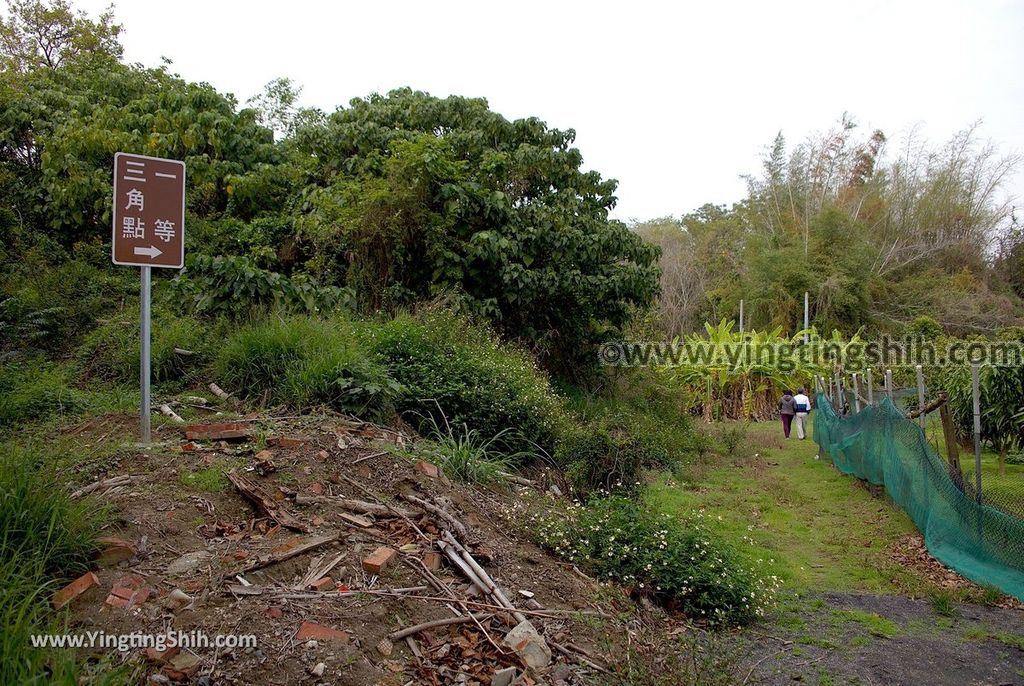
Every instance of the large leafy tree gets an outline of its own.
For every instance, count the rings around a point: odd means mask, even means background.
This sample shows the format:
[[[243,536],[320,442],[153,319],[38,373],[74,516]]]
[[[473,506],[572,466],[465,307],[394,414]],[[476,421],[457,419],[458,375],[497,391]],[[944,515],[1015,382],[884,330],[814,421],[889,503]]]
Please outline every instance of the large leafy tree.
[[[318,124],[299,129],[294,144],[300,159],[316,161],[300,219],[300,237],[311,257],[311,267],[356,286],[367,309],[393,309],[449,292],[468,309],[492,320],[503,333],[525,342],[556,368],[566,371],[593,364],[593,345],[618,333],[636,307],[648,306],[658,291],[657,250],[608,215],[615,203],[615,181],[582,169],[582,154],[572,146],[575,132],[552,129],[536,118],[510,121],[489,109],[485,100],[458,97],[440,98],[404,89],[353,101]]]

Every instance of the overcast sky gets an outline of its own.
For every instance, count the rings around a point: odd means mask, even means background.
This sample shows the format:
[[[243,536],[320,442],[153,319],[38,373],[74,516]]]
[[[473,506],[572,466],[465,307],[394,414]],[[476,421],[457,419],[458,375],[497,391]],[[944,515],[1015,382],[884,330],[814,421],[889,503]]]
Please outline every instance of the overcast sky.
[[[115,14],[124,27],[125,59],[156,67],[163,55],[173,60],[173,70],[190,80],[206,81],[244,102],[273,78],[286,75],[304,87],[301,104],[331,110],[353,98],[406,85],[438,95],[482,96],[505,117],[537,116],[556,128],[574,128],[587,167],[619,180],[617,217],[627,219],[682,214],[707,202],[731,203],[745,192],[739,174],[757,172],[765,147],[781,129],[791,143],[830,127],[849,111],[864,130],[882,128],[892,140],[917,124],[924,136],[937,142],[981,118],[981,134],[1008,152],[1024,152],[1024,3],[1019,0],[833,2],[829,0],[646,2],[422,2],[355,2],[192,0],[119,0]],[[73,0],[74,4],[95,16],[110,0]],[[1018,172],[1009,191],[1024,198],[1024,174]]]

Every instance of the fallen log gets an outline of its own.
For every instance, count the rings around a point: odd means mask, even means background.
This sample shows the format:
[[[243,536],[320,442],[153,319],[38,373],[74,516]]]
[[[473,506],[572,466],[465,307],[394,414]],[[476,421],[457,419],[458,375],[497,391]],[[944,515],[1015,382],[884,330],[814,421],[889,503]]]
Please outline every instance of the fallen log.
[[[309,532],[309,527],[293,516],[282,504],[275,501],[261,486],[232,470],[227,474],[228,478],[243,495],[263,514],[273,519],[283,527],[300,532]]]

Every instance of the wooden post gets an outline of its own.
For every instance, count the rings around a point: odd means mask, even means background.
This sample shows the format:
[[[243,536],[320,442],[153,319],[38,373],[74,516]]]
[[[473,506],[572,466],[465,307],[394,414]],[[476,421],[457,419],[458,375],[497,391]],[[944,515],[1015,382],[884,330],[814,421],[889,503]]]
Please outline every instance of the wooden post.
[[[918,394],[918,407],[922,409],[925,407],[925,385],[922,365],[916,365],[916,371]],[[924,430],[926,425],[926,415],[923,410],[919,418],[922,430]]]
[[[739,333],[742,335],[744,331],[744,301],[742,298],[740,302],[739,315]]]
[[[867,387],[867,397],[868,403],[873,405],[874,402],[873,397],[873,383],[872,370],[870,367],[866,369],[865,375],[865,379]]]
[[[858,374],[853,372],[852,377],[853,401],[855,413],[859,413],[861,409],[859,394],[860,390]]]
[[[894,403],[893,394],[892,373],[891,369],[886,369],[884,375],[884,383],[887,395],[890,401]]]
[[[959,447],[957,442],[949,408],[947,402],[943,402],[939,409],[947,455],[950,476],[954,483],[962,493],[964,489],[963,474],[960,464],[959,455]]]
[[[982,501],[981,449],[981,420],[980,397],[980,371],[979,364],[973,363],[971,366],[973,405],[974,438],[975,458],[976,484],[976,497],[979,505]]]

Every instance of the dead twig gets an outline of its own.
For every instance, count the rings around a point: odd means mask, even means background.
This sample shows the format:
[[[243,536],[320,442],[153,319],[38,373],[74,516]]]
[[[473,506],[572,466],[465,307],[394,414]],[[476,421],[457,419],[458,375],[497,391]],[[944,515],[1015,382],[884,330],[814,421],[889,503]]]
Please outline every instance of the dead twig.
[[[423,630],[455,624],[467,623],[477,620],[484,620],[489,619],[495,615],[488,613],[478,613],[472,615],[451,617],[427,622],[403,629],[393,633],[389,636],[390,640],[397,641],[413,635]]]

